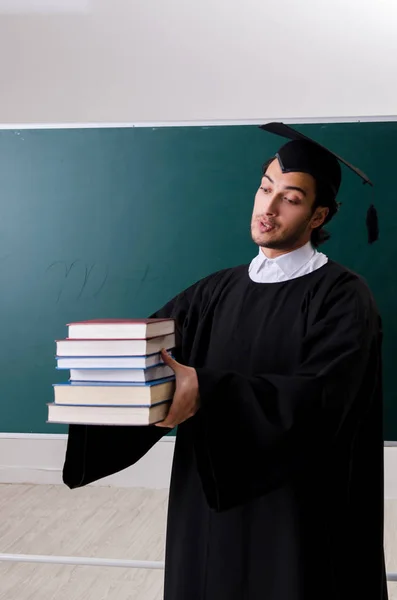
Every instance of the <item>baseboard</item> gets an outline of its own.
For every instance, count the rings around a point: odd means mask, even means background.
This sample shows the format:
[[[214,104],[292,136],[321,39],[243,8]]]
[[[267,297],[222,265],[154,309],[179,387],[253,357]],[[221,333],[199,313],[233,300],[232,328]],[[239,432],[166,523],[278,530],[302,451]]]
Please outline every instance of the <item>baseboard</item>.
[[[0,433],[0,483],[55,484],[63,484],[61,475],[66,446],[67,436],[54,434],[36,434]],[[102,486],[135,487],[158,489],[167,489],[169,485],[175,438],[171,436],[166,436],[159,441],[137,464],[123,471],[92,484]],[[397,445],[393,444],[385,446],[385,499],[397,499]]]
[[[67,436],[54,434],[18,434],[0,433],[0,483],[55,484],[62,484],[62,468],[65,455]],[[137,464],[116,474],[96,482],[91,485],[167,489],[169,485],[175,438],[171,436],[166,436],[159,441]]]

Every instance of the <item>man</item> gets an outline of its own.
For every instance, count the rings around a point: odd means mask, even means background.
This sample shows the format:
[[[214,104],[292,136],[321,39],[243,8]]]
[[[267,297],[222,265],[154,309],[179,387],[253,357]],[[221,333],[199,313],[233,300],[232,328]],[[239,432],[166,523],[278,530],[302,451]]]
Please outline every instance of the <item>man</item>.
[[[124,468],[137,461],[168,429],[178,425],[169,501],[164,600],[351,600],[355,598],[387,600],[383,552],[383,458],[380,320],[370,292],[361,278],[314,249],[324,237],[322,227],[337,211],[336,195],[341,181],[340,158],[282,125],[264,128],[292,139],[266,165],[255,199],[251,228],[253,241],[259,246],[259,253],[251,264],[218,272],[188,288],[155,315],[175,318],[178,337],[175,359],[163,352],[164,361],[176,371],[176,392],[166,421],[147,428],[71,426],[63,480],[74,488]]]

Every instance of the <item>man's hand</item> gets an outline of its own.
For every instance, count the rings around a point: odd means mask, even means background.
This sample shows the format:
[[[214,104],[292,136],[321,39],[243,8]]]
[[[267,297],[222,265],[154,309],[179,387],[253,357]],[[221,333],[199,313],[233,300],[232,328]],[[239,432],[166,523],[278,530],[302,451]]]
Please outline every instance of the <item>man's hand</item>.
[[[157,424],[158,427],[173,428],[186,420],[196,414],[199,408],[199,390],[197,374],[195,369],[181,364],[174,360],[164,349],[161,352],[164,363],[171,367],[175,373],[176,383],[176,388],[173,401],[170,407],[169,412],[165,420]]]

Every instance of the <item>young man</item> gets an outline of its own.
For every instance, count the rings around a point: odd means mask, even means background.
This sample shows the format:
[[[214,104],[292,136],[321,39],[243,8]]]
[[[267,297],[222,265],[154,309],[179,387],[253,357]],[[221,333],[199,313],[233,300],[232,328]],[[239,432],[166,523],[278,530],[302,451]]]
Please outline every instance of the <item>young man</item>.
[[[170,427],[178,426],[169,503],[164,600],[349,600],[356,598],[387,599],[383,552],[383,452],[381,374],[381,324],[371,293],[361,278],[312,248],[321,241],[322,227],[336,213],[341,171],[338,159],[327,150],[283,127],[274,132],[293,138],[267,163],[255,201],[250,231],[260,252],[250,265],[220,271],[189,287],[155,315],[175,318],[179,342],[174,359],[164,353],[164,359],[176,372],[176,391],[167,419],[153,428],[71,426],[63,481],[72,488],[85,484],[135,463]]]

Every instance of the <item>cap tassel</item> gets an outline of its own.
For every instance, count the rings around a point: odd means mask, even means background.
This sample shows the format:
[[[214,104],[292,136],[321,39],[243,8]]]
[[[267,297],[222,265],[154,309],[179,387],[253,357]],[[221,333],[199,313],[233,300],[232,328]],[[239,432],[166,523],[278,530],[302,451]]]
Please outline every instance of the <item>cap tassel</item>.
[[[367,212],[366,221],[367,230],[368,234],[368,243],[371,244],[378,240],[379,236],[379,230],[378,215],[375,207],[372,203]]]

